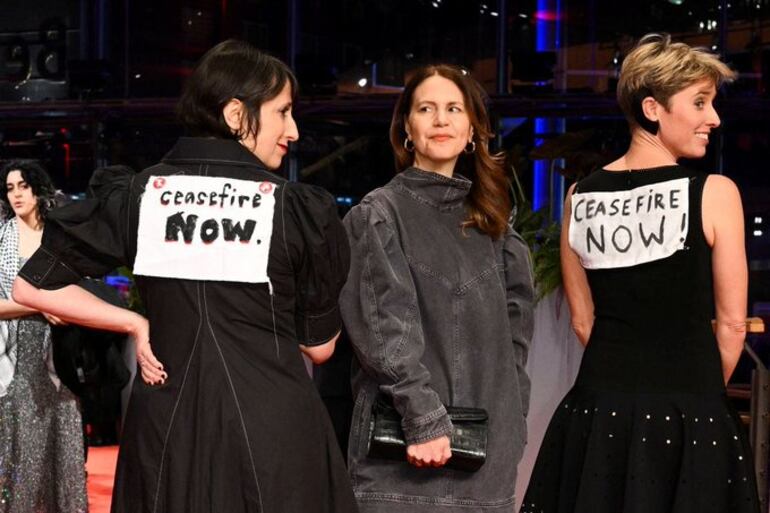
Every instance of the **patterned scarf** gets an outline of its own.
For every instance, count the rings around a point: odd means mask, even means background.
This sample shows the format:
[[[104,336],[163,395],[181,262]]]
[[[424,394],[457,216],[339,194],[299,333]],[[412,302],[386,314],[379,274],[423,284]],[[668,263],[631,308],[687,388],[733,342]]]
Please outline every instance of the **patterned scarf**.
[[[0,225],[0,299],[10,300],[13,283],[19,271],[18,234],[18,221],[14,216],[4,224]],[[14,376],[17,360],[18,330],[19,318],[0,320],[0,397],[6,395]],[[47,328],[43,343],[46,364],[50,379],[59,391],[61,384],[56,374],[53,364],[50,329]]]

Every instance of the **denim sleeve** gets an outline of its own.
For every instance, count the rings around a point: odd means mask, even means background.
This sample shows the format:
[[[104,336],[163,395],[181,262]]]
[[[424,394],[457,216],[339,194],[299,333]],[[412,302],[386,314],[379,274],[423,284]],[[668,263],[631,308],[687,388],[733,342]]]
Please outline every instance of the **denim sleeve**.
[[[519,383],[519,390],[523,414],[527,415],[529,409],[530,389],[530,381],[525,368],[534,327],[533,314],[535,303],[531,260],[529,249],[521,237],[510,229],[505,238],[503,249],[503,261],[505,268],[505,278],[507,307]]]
[[[402,417],[402,426],[407,444],[422,443],[451,433],[451,422],[438,395],[430,386],[431,374],[421,361],[425,346],[415,288],[407,261],[396,232],[385,211],[368,200],[349,212],[344,221],[351,245],[351,268],[340,298],[343,319],[357,357],[364,371],[378,383],[381,391],[392,398],[394,406]]]

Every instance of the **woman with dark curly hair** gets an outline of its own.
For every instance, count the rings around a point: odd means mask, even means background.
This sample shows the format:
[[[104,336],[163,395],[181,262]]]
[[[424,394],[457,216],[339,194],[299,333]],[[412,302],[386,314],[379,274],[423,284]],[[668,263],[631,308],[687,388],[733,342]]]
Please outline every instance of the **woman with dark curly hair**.
[[[2,216],[0,223],[0,420],[0,511],[4,513],[27,512],[81,512],[87,509],[81,420],[76,398],[59,380],[53,367],[51,352],[51,331],[49,325],[61,322],[56,316],[20,305],[11,299],[12,284],[21,266],[40,246],[46,216],[55,203],[55,188],[49,176],[38,164],[27,161],[16,161],[5,165],[0,172],[0,177],[6,185],[6,194],[0,197]]]

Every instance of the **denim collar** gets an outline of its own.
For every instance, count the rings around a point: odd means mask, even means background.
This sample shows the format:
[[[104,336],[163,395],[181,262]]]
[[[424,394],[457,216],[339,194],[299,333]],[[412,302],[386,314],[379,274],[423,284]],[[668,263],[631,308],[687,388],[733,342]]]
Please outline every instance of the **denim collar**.
[[[396,185],[416,199],[422,202],[441,209],[452,209],[464,206],[464,201],[470,190],[472,183],[468,178],[456,173],[452,178],[433,172],[425,171],[415,167],[409,167],[399,174],[394,181]]]

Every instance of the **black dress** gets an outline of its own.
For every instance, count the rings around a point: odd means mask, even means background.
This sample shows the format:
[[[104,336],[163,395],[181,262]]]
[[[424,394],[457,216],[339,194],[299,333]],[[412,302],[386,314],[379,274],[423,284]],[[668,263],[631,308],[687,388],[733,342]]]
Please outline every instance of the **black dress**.
[[[634,172],[598,171],[577,185],[572,201],[571,224],[593,216],[592,234],[570,227],[570,244],[584,263],[591,262],[587,275],[595,307],[595,322],[575,385],[556,410],[547,431],[520,512],[567,513],[722,513],[759,512],[757,494],[749,448],[737,417],[726,398],[717,343],[710,323],[714,315],[711,252],[702,231],[701,198],[706,177],[675,165]],[[663,239],[672,237],[672,230],[688,229],[672,241],[680,246],[668,256],[652,255]],[[627,203],[625,228],[617,228],[617,220],[622,217],[625,198],[642,196]],[[683,184],[679,195],[663,190],[677,183]],[[640,263],[622,266],[633,252]],[[633,212],[654,212],[646,222]],[[626,253],[612,255],[611,244]],[[604,219],[606,232],[603,239],[599,219]],[[674,214],[675,224],[666,224]]]
[[[163,386],[148,386],[139,378],[134,383],[121,442],[112,506],[112,512],[229,512],[357,512],[345,467],[328,417],[304,365],[297,343],[314,346],[331,338],[341,326],[336,300],[347,274],[349,255],[345,232],[337,218],[334,198],[320,189],[286,181],[267,171],[246,149],[233,140],[182,138],[161,163],[137,175],[123,168],[108,168],[95,173],[90,188],[95,198],[50,213],[42,246],[19,274],[38,287],[53,289],[78,281],[81,276],[98,276],[120,265],[132,266],[137,253],[137,227],[142,196],[150,176],[189,175],[272,183],[275,205],[267,271],[271,284],[136,276],[136,281],[150,324],[152,348],[170,376]]]

